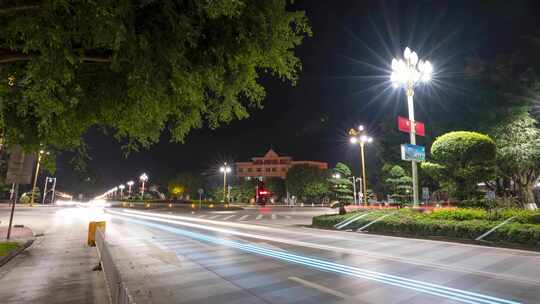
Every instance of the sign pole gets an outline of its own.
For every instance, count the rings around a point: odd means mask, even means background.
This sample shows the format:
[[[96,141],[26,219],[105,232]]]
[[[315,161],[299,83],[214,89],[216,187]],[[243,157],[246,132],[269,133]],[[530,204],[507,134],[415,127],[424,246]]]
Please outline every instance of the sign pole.
[[[414,91],[412,82],[409,82],[407,90],[407,95],[408,109],[409,119],[411,123],[410,142],[412,145],[416,145],[416,131],[414,113],[414,104],[413,99]],[[413,160],[412,163],[412,172],[413,194],[413,207],[418,207],[419,203],[418,186],[418,179],[417,162]]]
[[[368,205],[367,196],[367,187],[366,174],[365,165],[364,148],[364,144],[365,143],[361,142],[361,153],[362,169],[362,173],[363,189],[364,193],[363,197],[363,201],[365,205]]]
[[[12,203],[11,210],[9,223],[7,235],[7,240],[9,240],[11,235],[11,231],[13,219],[14,215],[15,205],[17,201],[18,197],[19,184],[17,183],[15,183],[15,190]]]

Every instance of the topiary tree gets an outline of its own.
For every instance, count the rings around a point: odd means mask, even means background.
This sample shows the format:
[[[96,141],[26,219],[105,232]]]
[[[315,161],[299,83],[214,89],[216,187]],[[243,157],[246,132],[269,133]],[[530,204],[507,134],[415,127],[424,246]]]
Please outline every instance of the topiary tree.
[[[411,198],[412,190],[412,179],[402,167],[398,165],[393,165],[395,166],[390,167],[387,172],[385,182],[390,189],[390,196],[399,206],[403,206],[405,203],[410,202]]]
[[[328,180],[331,186],[330,187],[333,196],[338,202],[337,206],[339,206],[339,214],[345,214],[346,212],[345,206],[350,203],[354,199],[353,194],[353,187],[351,179],[352,174],[350,168],[346,165],[342,163],[337,163],[333,170],[333,174]]]
[[[434,163],[426,162],[422,163],[422,169],[433,178],[438,181],[449,190],[453,197],[459,200],[478,197],[477,184],[480,182],[484,182],[495,177],[495,165],[496,149],[495,142],[488,136],[477,132],[461,131],[456,131],[447,133],[437,138],[432,145],[431,150],[431,157]]]

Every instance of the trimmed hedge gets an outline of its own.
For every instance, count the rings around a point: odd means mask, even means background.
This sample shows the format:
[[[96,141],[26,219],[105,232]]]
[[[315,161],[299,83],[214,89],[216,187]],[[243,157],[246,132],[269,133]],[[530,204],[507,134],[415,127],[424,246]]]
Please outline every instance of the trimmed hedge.
[[[502,211],[495,214],[474,209],[438,210],[429,214],[406,209],[397,211],[376,211],[348,225],[347,229],[357,229],[379,217],[390,212],[397,212],[371,225],[367,230],[373,233],[415,237],[440,237],[473,241],[478,237],[511,216],[518,215],[513,221],[503,226],[488,236],[485,240],[493,243],[530,248],[531,249],[540,250],[540,224],[530,224],[536,219],[539,213],[521,210],[512,210]],[[358,213],[352,213],[345,215],[325,215],[314,217],[311,224],[316,227],[331,228],[337,223]]]

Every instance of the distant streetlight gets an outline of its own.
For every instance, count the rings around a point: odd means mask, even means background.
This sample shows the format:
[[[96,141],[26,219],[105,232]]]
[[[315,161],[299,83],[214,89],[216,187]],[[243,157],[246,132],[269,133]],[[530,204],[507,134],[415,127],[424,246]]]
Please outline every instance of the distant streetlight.
[[[227,165],[227,162],[225,162],[223,166],[220,167],[220,172],[222,172],[224,176],[223,185],[223,197],[224,203],[227,196],[227,173],[230,173],[232,169],[231,168],[231,167]]]
[[[145,173],[144,173],[140,175],[139,179],[142,185],[141,188],[141,199],[144,200],[145,183],[147,182],[149,178],[147,174]]]
[[[134,186],[134,181],[130,181],[132,180],[128,181],[126,184],[128,185],[128,197],[131,198],[132,188],[133,184]]]
[[[120,189],[120,199],[123,200],[123,191],[125,188],[126,187],[122,184],[117,187]]]
[[[31,194],[30,202],[30,206],[32,206],[34,202],[34,200],[36,189],[37,180],[39,175],[39,171],[40,165],[42,158],[43,155],[48,155],[50,154],[48,151],[40,150],[38,154],[38,156],[35,174],[32,191]]]
[[[404,59],[392,59],[392,73],[390,78],[394,87],[405,87],[406,89],[407,100],[409,120],[411,124],[410,139],[410,143],[414,145],[416,144],[416,137],[415,139],[416,130],[414,114],[414,105],[413,101],[414,91],[414,87],[417,83],[424,82],[428,82],[431,80],[433,68],[430,62],[428,61],[419,60],[417,53],[406,47],[404,51]],[[417,162],[412,160],[413,203],[414,201],[414,206],[418,206],[419,199],[418,186],[418,181]]]
[[[336,179],[340,179],[341,177],[342,176],[338,173],[336,173],[331,176]]]
[[[357,129],[349,129],[350,142],[353,144],[359,144],[361,148],[361,154],[362,176],[363,185],[362,194],[363,194],[362,199],[367,206],[367,185],[366,172],[365,159],[364,146],[369,143],[373,142],[373,138],[366,134],[364,126],[360,125]]]

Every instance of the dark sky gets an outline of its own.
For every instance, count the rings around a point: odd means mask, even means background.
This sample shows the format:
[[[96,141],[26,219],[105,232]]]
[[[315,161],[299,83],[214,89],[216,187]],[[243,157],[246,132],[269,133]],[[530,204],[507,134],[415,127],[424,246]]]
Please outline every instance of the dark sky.
[[[181,170],[198,172],[216,167],[222,161],[245,161],[254,156],[263,155],[270,146],[279,153],[289,155],[299,160],[324,160],[334,165],[338,160],[350,164],[356,173],[359,169],[357,148],[347,144],[346,130],[361,123],[367,125],[375,138],[382,136],[377,127],[382,119],[394,119],[398,114],[406,115],[404,93],[398,94],[388,89],[388,69],[392,57],[399,56],[406,45],[433,62],[438,77],[451,79],[452,66],[463,65],[463,59],[470,55],[489,56],[502,52],[507,52],[520,43],[523,35],[539,33],[540,8],[536,1],[453,0],[439,1],[296,0],[292,8],[305,10],[315,35],[307,40],[296,52],[304,64],[297,87],[271,78],[262,78],[268,94],[263,109],[251,111],[251,117],[241,121],[235,121],[216,130],[201,129],[192,132],[183,144],[170,143],[168,134],[164,134],[160,143],[147,150],[133,153],[125,158],[119,143],[96,131],[90,132],[87,137],[91,159],[88,172],[78,176],[72,171],[65,155],[59,159],[57,173],[59,188],[74,191],[82,178],[89,176],[97,181],[94,187],[102,190],[137,177],[142,171],[147,172],[153,182],[164,183]],[[368,149],[368,168],[377,167],[375,151]],[[421,107],[422,94],[418,93],[417,120],[426,116]]]

